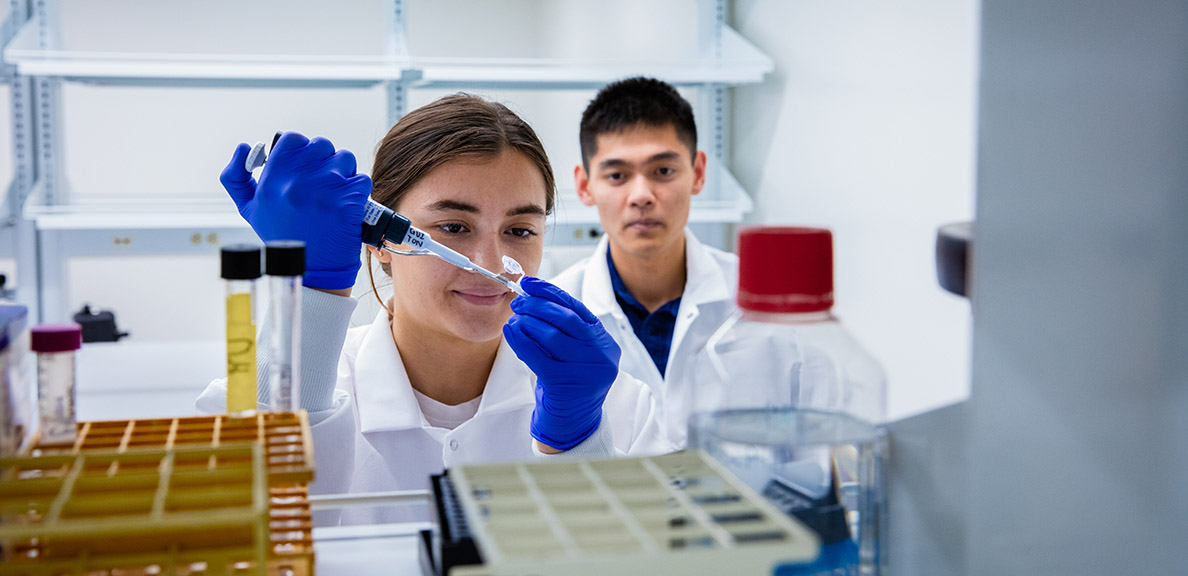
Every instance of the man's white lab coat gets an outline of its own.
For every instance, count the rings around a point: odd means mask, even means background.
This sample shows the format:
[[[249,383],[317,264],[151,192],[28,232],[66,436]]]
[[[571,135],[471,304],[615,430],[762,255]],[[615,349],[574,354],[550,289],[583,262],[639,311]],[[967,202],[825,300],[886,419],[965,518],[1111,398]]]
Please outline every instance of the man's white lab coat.
[[[620,369],[645,382],[652,390],[661,408],[660,420],[667,442],[676,447],[684,447],[692,382],[691,373],[697,359],[705,354],[706,340],[737,310],[734,299],[737,287],[738,259],[736,255],[703,245],[689,229],[685,229],[687,278],[677,315],[665,376],[661,376],[644,345],[635,334],[630,323],[617,302],[611,283],[606,257],[610,239],[604,235],[592,256],[572,266],[551,281],[583,302],[601,321],[622,349]]]
[[[475,416],[452,430],[430,426],[422,414],[392,336],[385,311],[380,313],[372,324],[348,330],[339,360],[333,408],[310,414],[317,476],[310,492],[322,494],[428,489],[429,475],[458,464],[538,459],[529,430],[534,401],[535,376],[505,342],[501,344]],[[602,423],[596,433],[565,455],[612,456],[616,454],[657,454],[671,450],[661,436],[650,391],[644,384],[621,371],[604,402]],[[386,508],[353,508],[342,511],[341,523],[367,523],[429,520],[428,507],[403,505]],[[215,413],[224,411],[226,394],[225,379],[213,382],[196,402],[199,410]],[[308,300],[326,300],[325,295],[305,291]],[[304,316],[318,315],[309,305],[302,307]],[[318,523],[334,522],[323,515]],[[305,330],[303,337],[319,337]]]

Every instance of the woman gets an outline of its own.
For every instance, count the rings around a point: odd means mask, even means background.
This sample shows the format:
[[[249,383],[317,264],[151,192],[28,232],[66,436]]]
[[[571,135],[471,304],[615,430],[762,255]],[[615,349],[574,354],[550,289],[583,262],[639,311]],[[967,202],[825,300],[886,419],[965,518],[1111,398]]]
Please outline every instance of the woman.
[[[497,284],[432,257],[400,257],[368,249],[392,278],[393,296],[373,324],[346,331],[356,301],[348,297],[359,267],[363,210],[368,195],[410,219],[414,225],[487,269],[502,270],[502,255],[514,257],[531,276],[541,262],[546,215],[554,208],[554,178],[544,149],[532,128],[507,108],[466,94],[446,97],[405,115],[387,134],[377,150],[372,179],[355,173],[355,158],[324,139],[309,140],[297,133],[285,133],[275,146],[257,184],[243,167],[249,147],[241,143],[220,179],[261,240],[298,239],[307,242],[307,268],[302,314],[302,405],[311,415],[318,477],[312,489],[319,493],[358,492],[426,488],[429,475],[454,464],[524,459],[566,451],[573,454],[655,453],[665,451],[649,393],[642,383],[618,371],[619,348],[585,307],[556,287],[529,276],[521,281],[530,298],[519,297]],[[344,511],[344,523],[425,519],[425,510]],[[215,381],[197,402],[202,410],[216,412],[225,407],[225,382]],[[266,359],[262,358],[259,374],[266,381]],[[265,404],[267,385],[260,385],[261,402]]]

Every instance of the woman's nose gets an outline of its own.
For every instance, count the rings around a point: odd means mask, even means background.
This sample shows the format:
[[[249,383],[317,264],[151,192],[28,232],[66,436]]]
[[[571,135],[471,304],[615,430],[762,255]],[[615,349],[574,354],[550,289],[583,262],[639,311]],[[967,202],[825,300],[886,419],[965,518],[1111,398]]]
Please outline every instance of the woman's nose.
[[[483,237],[481,241],[477,242],[473,248],[474,253],[470,255],[472,262],[492,272],[498,273],[502,273],[503,269],[502,258],[503,254],[500,244],[498,235],[489,235]]]

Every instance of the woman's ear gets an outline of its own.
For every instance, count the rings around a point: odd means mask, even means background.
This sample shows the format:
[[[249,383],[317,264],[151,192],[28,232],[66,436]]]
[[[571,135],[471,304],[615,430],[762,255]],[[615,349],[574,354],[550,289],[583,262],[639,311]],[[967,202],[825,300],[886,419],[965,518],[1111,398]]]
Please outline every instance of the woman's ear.
[[[372,257],[377,259],[381,264],[390,264],[393,255],[388,252],[381,250],[373,246],[365,246],[372,256]]]

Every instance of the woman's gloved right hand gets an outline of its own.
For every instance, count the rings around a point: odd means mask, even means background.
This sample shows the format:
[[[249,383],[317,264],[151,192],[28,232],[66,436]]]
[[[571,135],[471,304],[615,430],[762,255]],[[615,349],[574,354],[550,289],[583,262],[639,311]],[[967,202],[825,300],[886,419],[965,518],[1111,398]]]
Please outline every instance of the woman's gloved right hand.
[[[598,429],[601,421],[603,403],[619,373],[620,347],[606,331],[598,318],[579,301],[555,285],[531,276],[521,278],[521,286],[531,297],[517,297],[510,302],[514,314],[503,328],[504,337],[515,353],[537,376],[535,392],[536,402],[531,421],[530,432],[534,439],[552,449],[566,451],[581,443]]]
[[[359,268],[362,242],[361,226],[365,206],[372,189],[370,176],[356,174],[356,158],[347,150],[336,151],[334,145],[325,138],[308,139],[297,132],[286,132],[279,139],[268,156],[258,184],[244,165],[251,148],[247,143],[239,143],[230,162],[221,174],[220,180],[242,215],[262,241],[299,240],[306,243],[306,272],[303,279],[304,285],[316,289],[336,290],[353,286]]]

